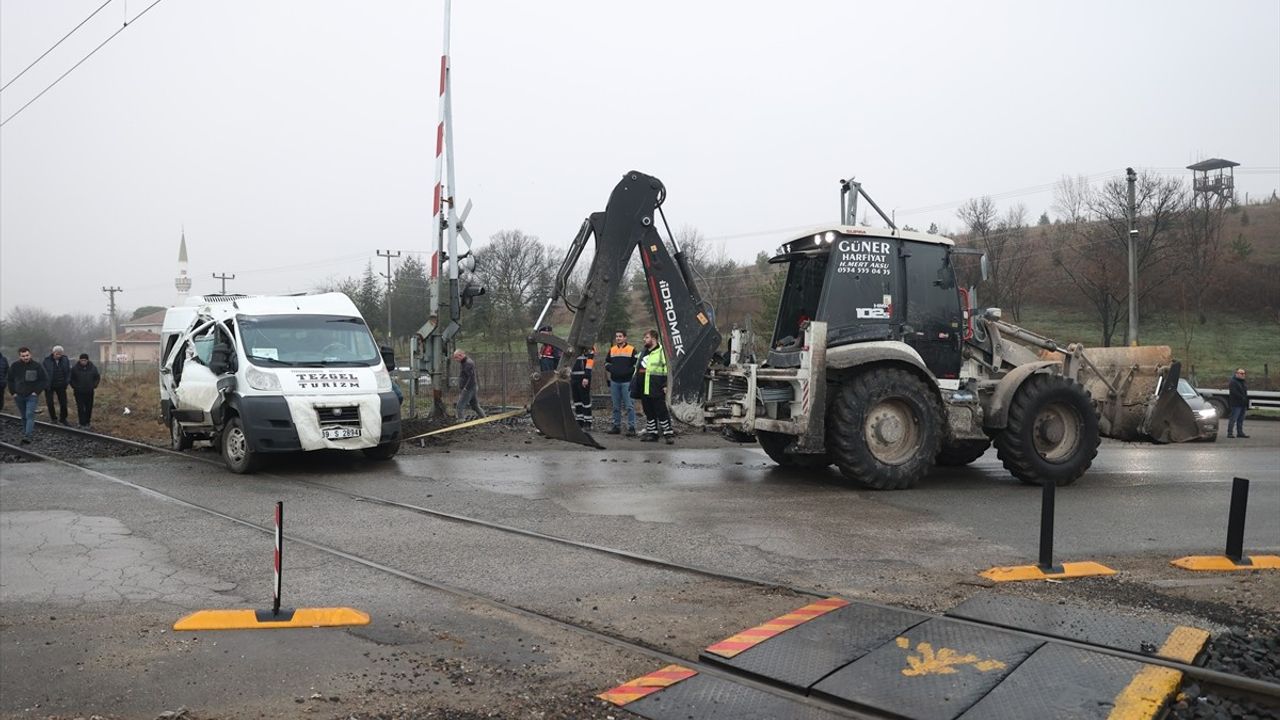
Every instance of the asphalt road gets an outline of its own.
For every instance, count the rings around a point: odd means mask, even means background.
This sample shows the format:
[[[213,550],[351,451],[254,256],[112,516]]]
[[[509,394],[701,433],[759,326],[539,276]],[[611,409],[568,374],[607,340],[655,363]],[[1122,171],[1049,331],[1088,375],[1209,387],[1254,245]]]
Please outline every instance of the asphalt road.
[[[707,644],[810,601],[787,591],[745,587],[350,499],[302,480],[769,581],[926,609],[943,609],[977,592],[1056,593],[1072,602],[1125,606],[1135,612],[1227,624],[1236,611],[1280,617],[1280,573],[1192,578],[1166,564],[1177,555],[1221,553],[1232,475],[1252,479],[1246,548],[1255,552],[1280,552],[1280,423],[1253,423],[1250,441],[1158,447],[1106,444],[1086,477],[1058,493],[1057,558],[1104,560],[1122,573],[1118,579],[1020,587],[984,587],[976,573],[992,565],[1035,562],[1040,492],[1007,476],[991,452],[968,468],[938,471],[917,489],[889,494],[854,489],[835,472],[782,471],[754,448],[589,450],[565,447],[503,453],[459,448],[373,464],[334,455],[313,455],[275,464],[257,477],[236,476],[192,459],[157,457],[95,460],[98,471],[268,526],[275,499],[286,501],[286,535],[343,549],[420,577],[692,658]],[[351,605],[372,613],[373,625],[353,630],[174,633],[167,627],[182,614],[203,607],[266,607],[270,597],[270,541],[267,535],[83,472],[44,464],[4,465],[0,486],[0,714],[10,718],[93,714],[151,718],[182,705],[205,717],[449,713],[453,716],[607,717],[618,714],[590,699],[594,693],[654,668],[654,659],[320,553],[295,542],[286,549],[286,605]]]

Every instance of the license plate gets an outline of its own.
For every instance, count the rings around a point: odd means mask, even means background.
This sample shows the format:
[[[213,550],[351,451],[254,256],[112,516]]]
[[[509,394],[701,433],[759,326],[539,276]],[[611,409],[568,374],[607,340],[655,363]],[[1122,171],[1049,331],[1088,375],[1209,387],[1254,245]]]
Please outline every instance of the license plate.
[[[335,439],[342,439],[358,437],[361,435],[361,429],[357,427],[326,427],[322,429],[322,436],[326,439],[334,440]]]

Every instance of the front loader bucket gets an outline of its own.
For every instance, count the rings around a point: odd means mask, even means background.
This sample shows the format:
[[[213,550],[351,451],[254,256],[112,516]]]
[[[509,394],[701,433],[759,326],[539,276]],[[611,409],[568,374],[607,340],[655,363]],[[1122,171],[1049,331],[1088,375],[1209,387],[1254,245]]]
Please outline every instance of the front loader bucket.
[[[1152,406],[1149,418],[1146,423],[1146,434],[1157,443],[1177,443],[1190,441],[1199,438],[1199,429],[1196,416],[1184,398],[1177,391],[1162,393]]]
[[[569,381],[554,372],[541,372],[533,374],[532,389],[533,399],[529,410],[535,426],[544,436],[600,449],[604,448],[578,425],[573,411],[571,386]]]
[[[1158,443],[1176,443],[1190,441],[1199,437],[1199,427],[1196,415],[1177,389],[1181,370],[1181,362],[1174,361],[1171,366],[1165,373],[1160,384],[1159,395],[1151,405],[1143,430],[1145,434]]]
[[[1100,432],[1103,436],[1125,440],[1153,440],[1157,442],[1179,442],[1196,437],[1198,431],[1194,414],[1176,391],[1178,366],[1168,345],[1131,347],[1089,348],[1082,352],[1086,361],[1079,370],[1079,380],[1091,394],[1100,411]]]

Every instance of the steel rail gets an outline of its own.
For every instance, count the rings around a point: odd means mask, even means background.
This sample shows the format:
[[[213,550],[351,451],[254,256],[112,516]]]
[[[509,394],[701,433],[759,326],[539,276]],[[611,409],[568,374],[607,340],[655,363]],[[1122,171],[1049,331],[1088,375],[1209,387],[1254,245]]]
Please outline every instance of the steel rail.
[[[824,598],[832,595],[827,591],[689,565],[643,554],[571,539],[371,495],[354,492],[323,483],[259,472],[256,476],[314,487],[362,502],[381,505],[459,523],[477,526],[576,548],[602,553],[639,563],[734,583],[789,591],[799,595]],[[1146,654],[1117,649],[991,623],[927,612],[932,617],[978,628],[995,629],[1030,639],[1035,639],[1177,670],[1202,683],[1275,700],[1280,700],[1280,683],[1242,676]],[[94,439],[115,442],[221,466],[218,461],[208,458],[198,458],[185,453],[64,426],[42,423],[58,431],[89,436]],[[887,610],[900,610],[894,606],[858,599],[861,604]],[[158,491],[125,481],[118,481],[164,495]],[[12,447],[5,443],[0,443],[4,448]],[[188,502],[174,497],[177,502]],[[83,467],[69,462],[74,467]]]

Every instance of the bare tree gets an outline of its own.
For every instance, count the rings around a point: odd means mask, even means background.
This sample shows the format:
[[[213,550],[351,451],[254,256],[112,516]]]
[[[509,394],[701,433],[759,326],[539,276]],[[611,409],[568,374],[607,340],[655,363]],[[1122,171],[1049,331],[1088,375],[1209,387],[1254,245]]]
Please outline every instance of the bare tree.
[[[957,211],[957,216],[965,223],[967,234],[963,242],[984,252],[987,256],[990,272],[988,279],[982,285],[984,304],[1010,309],[1014,319],[1020,319],[1028,289],[1034,278],[1033,254],[1028,247],[1030,235],[1026,220],[1026,208],[1020,204],[1009,208],[1002,217],[990,197],[969,199]]]
[[[1000,255],[999,270],[1003,278],[1005,298],[1015,320],[1020,320],[1028,292],[1039,276],[1038,267],[1034,261],[1036,253],[1031,248],[1031,232],[1026,220],[1026,207],[1019,204],[1008,209],[998,223],[996,233],[999,237]]]
[[[489,336],[512,350],[515,342],[523,340],[541,307],[540,303],[550,296],[558,261],[537,237],[528,235],[517,229],[500,231],[491,236],[488,244],[476,251],[476,273],[486,290],[484,312],[476,313],[486,321]]]
[[[1084,178],[1065,178],[1055,187],[1053,208],[1062,220],[1054,226],[1058,245],[1053,254],[1054,262],[1093,307],[1101,326],[1103,345],[1110,346],[1127,306],[1128,282],[1128,198],[1126,181],[1117,177],[1095,191]],[[1180,180],[1143,173],[1138,177],[1136,191],[1136,236],[1134,244],[1138,280],[1136,294],[1140,302],[1162,285],[1177,269],[1173,249],[1185,208],[1185,192]]]
[[[1183,232],[1178,244],[1182,263],[1190,282],[1180,284],[1185,285],[1199,324],[1205,324],[1207,320],[1205,313],[1205,299],[1222,256],[1222,231],[1226,211],[1231,202],[1217,194],[1201,193],[1188,202]],[[1241,224],[1248,224],[1244,215]]]
[[[0,325],[0,345],[8,357],[15,358],[17,347],[28,346],[36,358],[43,358],[55,344],[63,345],[67,353],[74,356],[84,351],[96,358],[97,354],[94,341],[105,338],[109,332],[108,323],[104,315],[72,314],[55,315],[45,310],[30,306],[14,306]]]
[[[739,295],[745,270],[735,261],[728,258],[723,248],[713,246],[698,229],[691,226],[683,226],[676,234],[676,241],[686,258],[702,297],[711,305],[717,316],[717,323],[727,328],[733,299]]]

